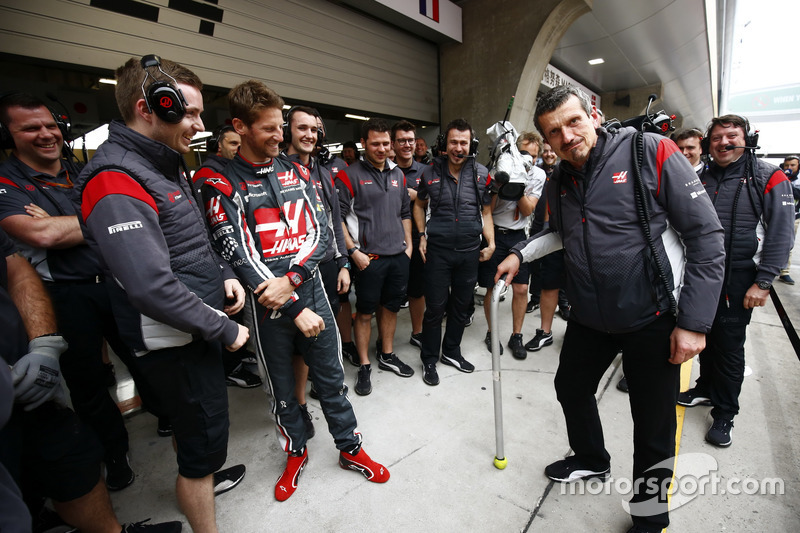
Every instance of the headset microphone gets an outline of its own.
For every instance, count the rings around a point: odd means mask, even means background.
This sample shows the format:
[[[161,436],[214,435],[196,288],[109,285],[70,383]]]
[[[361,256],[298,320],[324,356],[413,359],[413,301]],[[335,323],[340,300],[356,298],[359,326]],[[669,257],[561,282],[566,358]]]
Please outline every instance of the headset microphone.
[[[456,154],[455,157],[459,159],[462,159],[466,157],[464,154]]]
[[[757,149],[761,147],[757,146],[737,146],[732,144],[724,147],[725,151],[731,151],[737,149]]]

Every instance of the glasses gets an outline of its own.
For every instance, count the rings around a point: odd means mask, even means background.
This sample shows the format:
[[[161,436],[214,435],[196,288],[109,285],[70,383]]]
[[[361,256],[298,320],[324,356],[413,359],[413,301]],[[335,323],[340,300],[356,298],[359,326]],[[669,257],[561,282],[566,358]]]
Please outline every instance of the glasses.
[[[413,145],[415,144],[415,139],[411,138],[413,139],[396,139],[395,142],[396,142],[400,145],[406,145],[404,144]]]

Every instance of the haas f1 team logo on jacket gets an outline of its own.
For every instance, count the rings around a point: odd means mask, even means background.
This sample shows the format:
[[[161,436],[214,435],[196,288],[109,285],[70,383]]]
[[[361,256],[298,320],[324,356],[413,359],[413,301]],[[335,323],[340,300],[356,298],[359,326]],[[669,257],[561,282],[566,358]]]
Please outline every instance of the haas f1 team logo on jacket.
[[[256,223],[255,231],[260,242],[263,253],[264,259],[268,261],[286,255],[298,252],[306,239],[307,226],[305,214],[305,202],[302,198],[293,203],[287,201],[282,208],[261,208],[255,210],[254,215]]]

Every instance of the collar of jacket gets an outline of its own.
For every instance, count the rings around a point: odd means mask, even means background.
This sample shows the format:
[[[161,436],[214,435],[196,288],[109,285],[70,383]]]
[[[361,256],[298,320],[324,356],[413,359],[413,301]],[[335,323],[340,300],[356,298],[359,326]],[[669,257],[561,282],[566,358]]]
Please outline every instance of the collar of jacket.
[[[115,120],[110,123],[108,140],[113,143],[121,145],[125,148],[137,154],[146,160],[158,171],[165,176],[175,176],[180,167],[182,156],[176,151],[161,142],[153,140],[126,126],[122,121]]]

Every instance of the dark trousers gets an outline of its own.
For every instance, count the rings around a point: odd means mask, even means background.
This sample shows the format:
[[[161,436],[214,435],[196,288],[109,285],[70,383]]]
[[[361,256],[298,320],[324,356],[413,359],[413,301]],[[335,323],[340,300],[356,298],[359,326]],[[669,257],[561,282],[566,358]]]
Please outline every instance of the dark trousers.
[[[732,271],[727,287],[728,300],[723,293],[720,299],[712,328],[706,336],[706,348],[699,354],[700,374],[695,387],[710,398],[713,406],[711,413],[712,417],[732,420],[739,412],[739,396],[744,378],[746,329],[751,319],[752,309],[743,308],[744,295],[755,279],[755,270],[739,271]]]
[[[589,468],[600,470],[610,467],[610,456],[604,445],[604,437],[595,397],[600,380],[620,349],[623,353],[623,369],[629,385],[629,398],[633,424],[634,457],[633,466],[634,494],[631,506],[633,521],[647,527],[664,527],[668,525],[667,491],[671,477],[675,444],[676,420],[675,406],[679,389],[679,365],[670,364],[670,336],[675,324],[674,317],[668,315],[660,318],[637,331],[623,334],[610,334],[592,329],[572,321],[568,322],[555,381],[555,388],[565,416],[570,445],[575,455]]]
[[[105,369],[102,362],[102,347],[104,338],[119,357],[129,366],[133,356],[120,338],[112,313],[108,294],[104,283],[47,283],[48,288],[56,314],[59,329],[69,346],[60,359],[60,365],[75,411],[84,422],[95,431],[103,446],[106,460],[120,455],[128,451],[128,435],[119,409],[106,388]],[[142,395],[146,403],[147,392]]]
[[[247,301],[246,322],[256,341],[257,356],[260,368],[264,375],[265,386],[269,388],[279,441],[283,450],[287,452],[297,452],[305,446],[307,439],[305,427],[295,393],[295,381],[292,360],[293,353],[301,354],[309,368],[309,374],[318,394],[321,407],[337,449],[351,451],[361,443],[361,436],[357,429],[357,421],[347,393],[348,389],[344,381],[344,371],[338,330],[319,274],[296,289],[298,295],[308,308],[316,313],[324,320],[325,328],[318,336],[308,338],[303,335],[289,316],[273,317],[273,313],[259,304],[252,294],[248,293]]]
[[[426,308],[423,320],[421,358],[424,364],[438,362],[440,351],[446,355],[461,355],[460,346],[473,297],[473,290],[478,277],[479,250],[464,252],[457,252],[428,245],[425,266],[425,290]],[[441,324],[446,309],[447,315],[446,330],[442,341]]]

